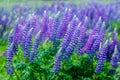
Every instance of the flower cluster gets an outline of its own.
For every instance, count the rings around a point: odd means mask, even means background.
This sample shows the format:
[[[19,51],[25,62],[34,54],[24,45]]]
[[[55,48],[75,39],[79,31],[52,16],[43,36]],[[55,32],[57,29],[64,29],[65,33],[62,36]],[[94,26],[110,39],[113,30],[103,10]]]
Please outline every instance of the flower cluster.
[[[27,8],[20,6],[15,6],[10,10],[14,10],[11,12],[13,13],[8,15],[4,13],[5,15],[10,17],[10,19],[9,20],[6,16],[4,20],[3,18],[3,14],[0,14],[0,24],[2,24],[2,26],[4,26],[12,24],[12,27],[10,27],[11,31],[5,34],[4,35],[8,35],[8,33],[10,33],[8,37],[8,41],[7,62],[7,72],[9,73],[13,73],[12,64],[12,59],[17,50],[19,44],[21,46],[23,51],[24,51],[24,57],[28,57],[29,61],[33,62],[39,50],[39,45],[43,43],[47,40],[52,42],[53,43],[53,47],[59,46],[59,50],[56,54],[55,62],[54,60],[53,72],[56,73],[60,70],[61,61],[64,59],[69,59],[74,51],[77,55],[81,55],[87,53],[91,58],[97,55],[98,61],[98,63],[95,70],[96,73],[102,70],[105,60],[111,61],[111,63],[114,67],[113,63],[117,64],[118,59],[119,58],[112,55],[117,55],[120,51],[120,43],[117,38],[118,37],[117,33],[117,28],[113,29],[112,31],[111,25],[113,21],[119,21],[119,17],[117,16],[120,16],[118,13],[119,8],[116,8],[120,5],[114,3],[114,4],[110,5],[108,4],[104,5],[96,3],[90,3],[87,5],[80,8],[76,5],[77,6],[71,6],[73,5],[63,3],[58,5],[58,3],[53,3],[52,5],[43,7],[38,7],[32,10],[31,10],[30,6]],[[3,31],[7,28],[2,27],[0,26],[0,37],[3,36]],[[112,39],[109,35],[109,33],[112,33]],[[16,21],[11,21],[14,20]]]

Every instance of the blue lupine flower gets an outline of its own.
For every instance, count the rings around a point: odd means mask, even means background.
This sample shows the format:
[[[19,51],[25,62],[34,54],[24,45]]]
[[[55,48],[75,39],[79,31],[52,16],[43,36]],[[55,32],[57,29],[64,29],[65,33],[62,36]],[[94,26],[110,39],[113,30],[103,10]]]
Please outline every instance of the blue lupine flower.
[[[44,11],[44,15],[42,19],[42,22],[40,28],[41,26],[41,34],[46,34],[46,33],[48,29],[47,25],[48,23],[48,15],[46,11]]]
[[[117,41],[117,46],[119,53],[120,51],[120,41]]]
[[[108,39],[103,45],[101,49],[98,53],[100,53],[97,55],[99,55],[98,59],[98,63],[95,69],[95,71],[96,73],[101,71],[103,66],[104,66],[104,61],[106,60],[108,48]]]
[[[57,33],[57,37],[60,38],[64,37],[65,33],[67,29],[67,9],[66,9],[62,17],[62,19],[59,26],[58,25]]]
[[[63,48],[60,48],[57,53],[56,56],[54,63],[53,70],[54,73],[58,73],[58,71],[59,71],[62,59],[62,55],[61,50]]]
[[[14,55],[14,51],[13,46],[14,48],[14,43],[11,43],[11,44],[7,51],[7,64],[6,62],[7,73],[12,74],[13,72],[12,64],[12,60]]]
[[[89,34],[88,40],[87,41],[84,46],[80,49],[78,50],[78,54],[82,54],[89,50],[91,47],[93,43],[95,38],[97,37],[95,37],[96,31],[95,30],[91,30]]]
[[[113,34],[112,38],[115,43],[117,43],[117,40],[118,32],[116,27],[113,32]]]
[[[62,61],[63,54],[65,51],[65,50],[70,42],[71,40],[70,36],[71,38],[73,31],[74,33],[75,27],[75,22],[76,16],[74,16],[71,22],[68,26],[68,28],[63,40],[60,46],[60,49],[58,51],[56,55],[56,58],[54,63],[53,72],[56,73],[59,71],[61,61]]]
[[[74,16],[71,8],[69,8],[68,12],[67,16],[68,14],[67,19],[68,22],[72,20],[73,16]]]
[[[87,16],[86,15],[83,23],[83,26],[88,28],[89,26],[89,20]]]
[[[14,35],[14,30],[12,29],[8,37],[8,48],[10,46],[13,41]]]
[[[42,41],[41,36],[41,31],[39,31],[35,37],[35,38],[32,48],[32,53],[30,55],[30,61],[32,62],[33,61],[35,56],[37,55],[39,47],[39,45],[41,42]]]
[[[72,53],[73,53],[74,49],[78,42],[78,38],[80,34],[80,30],[81,22],[80,22],[75,30],[73,34],[70,42],[67,48],[66,49],[64,56],[64,58],[68,59]]]
[[[84,45],[86,41],[87,36],[86,31],[87,33],[87,28],[86,27],[82,25],[80,28],[80,34],[78,38],[77,49],[77,54],[79,49],[80,50]]]
[[[115,46],[115,49],[111,59],[111,65],[115,68],[119,67],[118,66],[118,62],[120,61],[120,53],[117,48],[117,46]]]
[[[71,40],[71,37],[75,29],[75,22],[76,16],[74,16],[71,22],[68,26],[68,30],[67,31],[61,44],[60,47],[62,47],[62,51],[64,52]]]
[[[105,22],[103,22],[100,30],[99,34],[105,33],[106,29],[106,25]]]
[[[57,31],[59,25],[60,19],[59,21],[60,17],[60,10],[56,15],[54,21],[53,20],[52,32],[50,38],[50,40],[55,41],[56,37]]]
[[[48,28],[46,35],[46,36],[49,40],[51,33],[52,35],[52,30],[53,22],[53,18],[49,17]]]
[[[92,50],[92,53],[95,53],[99,48],[100,43],[104,40],[104,33],[100,35],[98,35],[98,36],[94,42],[90,50]]]
[[[114,51],[115,46],[117,43],[117,29],[114,29],[114,30],[111,42],[109,42],[109,48],[107,56],[107,60],[110,61],[113,53]]]
[[[26,37],[25,41],[24,45],[25,43],[24,51],[24,55],[25,57],[29,56],[32,44],[32,36],[33,28],[31,28],[28,32],[27,36]]]

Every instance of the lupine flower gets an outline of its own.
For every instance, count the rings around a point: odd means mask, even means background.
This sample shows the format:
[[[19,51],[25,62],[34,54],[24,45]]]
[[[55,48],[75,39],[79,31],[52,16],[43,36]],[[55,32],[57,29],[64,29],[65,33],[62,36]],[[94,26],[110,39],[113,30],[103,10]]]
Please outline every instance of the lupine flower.
[[[79,49],[80,50],[84,45],[86,41],[87,36],[86,31],[87,33],[87,28],[82,25],[80,28],[80,34],[78,38],[77,48],[78,46],[77,50],[77,54]]]
[[[105,33],[106,27],[105,21],[104,23],[103,21],[99,34]]]
[[[68,22],[72,20],[73,16],[74,16],[71,8],[69,8],[68,13],[67,20]]]
[[[64,56],[64,58],[68,59],[73,52],[75,47],[76,46],[78,42],[78,38],[80,34],[80,30],[81,22],[78,24],[78,26],[75,30],[73,34],[70,42],[67,48],[66,49]]]
[[[103,45],[101,49],[98,53],[99,53],[98,56],[99,54],[98,63],[96,67],[95,70],[96,73],[101,71],[103,66],[104,66],[104,62],[106,59],[108,48],[108,39]]]
[[[22,37],[21,44],[24,50],[25,45],[26,44],[24,44],[26,40],[25,41],[27,33],[29,30],[25,25],[24,28],[22,32]]]
[[[99,34],[98,35],[96,39],[94,41],[90,49],[89,50],[89,54],[92,55],[96,52],[96,50],[100,49],[99,48],[100,43],[104,40],[105,32],[104,28],[105,30],[105,25],[104,21],[100,30],[99,28],[101,24],[101,17],[100,17],[97,24],[96,25],[95,29],[93,30],[97,31],[95,32]]]
[[[102,49],[102,41],[99,46],[98,52],[99,51]],[[99,53],[97,54],[96,55],[97,60],[100,58],[99,55],[100,57]]]
[[[62,55],[61,50],[63,48],[60,48],[57,53],[56,56],[54,63],[53,70],[54,73],[58,73],[58,71],[59,71],[62,59]]]
[[[89,25],[89,20],[87,16],[86,15],[83,23],[83,26],[87,27],[88,29]]]
[[[48,29],[47,25],[48,21],[48,15],[46,11],[44,11],[44,13],[41,23],[42,21],[40,28],[41,26],[41,34],[44,34],[45,35]]]
[[[113,34],[112,39],[113,39],[116,44],[117,42],[117,38],[118,34],[117,29],[116,27],[113,32]]]
[[[117,41],[117,46],[119,53],[120,51],[120,41]]]
[[[109,48],[107,56],[107,60],[110,61],[113,53],[114,51],[115,46],[117,43],[117,29],[114,29],[114,30],[111,42],[109,42]]]
[[[12,74],[13,73],[12,62],[13,57],[14,53],[14,48],[13,50],[14,44],[15,43],[11,43],[10,47],[8,48],[7,55],[7,64],[6,62],[7,73]]]
[[[90,49],[92,52],[93,55],[99,48],[100,43],[104,40],[104,33],[100,35],[98,35],[98,36],[94,42],[91,48]]]
[[[32,36],[33,28],[31,28],[28,32],[27,36],[26,37],[25,41],[24,54],[25,57],[29,56],[31,47],[32,45]]]
[[[97,22],[94,23],[96,24],[92,26],[95,27],[96,27],[96,31],[99,32],[100,30],[101,25],[102,27],[102,21],[101,16],[99,17]]]
[[[52,32],[53,20],[53,18],[49,17],[48,30],[46,34],[46,37],[50,38],[50,35]]]
[[[51,37],[50,35],[50,40],[55,41],[57,32],[58,27],[59,23],[60,19],[59,21],[60,17],[60,10],[56,15],[54,20],[53,23]]]
[[[64,52],[71,40],[71,37],[75,29],[75,22],[76,16],[74,16],[71,22],[68,26],[68,30],[67,31],[61,44],[60,47],[62,47],[63,52]]]
[[[34,22],[33,23],[31,22],[32,20],[30,19],[33,19],[34,14],[30,14],[28,17],[27,21],[26,22],[28,23],[23,26],[22,36],[21,34],[22,38],[21,44],[24,49],[25,45],[26,44],[24,44],[26,40],[25,41],[26,37],[26,36],[28,32],[31,28],[35,29],[32,27],[36,27],[35,26],[34,24],[33,26]]]
[[[35,38],[32,48],[32,53],[30,55],[30,61],[32,62],[33,61],[35,56],[36,56],[38,52],[39,44],[40,44],[42,40],[41,37],[42,39],[41,35],[41,31],[39,31],[35,37]]]
[[[120,61],[120,51],[119,53],[116,45],[115,48],[115,49],[111,59],[111,65],[115,68],[119,67],[118,66],[118,62]]]
[[[14,35],[14,30],[12,29],[8,37],[8,48],[10,46],[13,41]]]
[[[62,17],[62,19],[59,26],[58,25],[57,33],[57,37],[60,38],[64,37],[64,35],[67,29],[67,9],[66,9]]]
[[[95,34],[95,31],[93,30],[91,30],[89,35],[88,39],[83,48],[81,48],[78,52],[78,54],[82,54],[89,50],[91,46],[92,45],[95,38],[96,38],[94,34]]]

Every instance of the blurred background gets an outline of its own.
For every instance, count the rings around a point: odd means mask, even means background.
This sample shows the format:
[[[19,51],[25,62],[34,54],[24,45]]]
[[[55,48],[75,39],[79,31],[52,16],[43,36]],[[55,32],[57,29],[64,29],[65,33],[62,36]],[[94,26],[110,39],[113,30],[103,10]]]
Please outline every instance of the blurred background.
[[[94,1],[99,2],[110,3],[108,2],[118,1],[116,0],[0,0],[0,7],[7,7],[18,4],[24,5],[22,4],[31,4],[31,6],[40,5],[41,4],[45,4],[49,5],[50,4],[54,1],[62,1],[74,3],[79,4],[86,4],[88,2]]]

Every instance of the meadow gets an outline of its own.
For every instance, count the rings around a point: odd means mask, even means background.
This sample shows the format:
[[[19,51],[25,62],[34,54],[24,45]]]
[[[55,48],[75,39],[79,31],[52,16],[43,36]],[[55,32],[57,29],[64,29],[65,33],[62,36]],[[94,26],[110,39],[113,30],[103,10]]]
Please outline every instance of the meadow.
[[[27,0],[23,0],[19,1],[15,0],[0,0],[0,80],[120,80],[120,1],[105,0],[103,1],[97,0],[93,1],[85,0],[84,2],[76,0],[76,1],[52,1],[48,0],[44,1],[35,0],[37,1]]]

